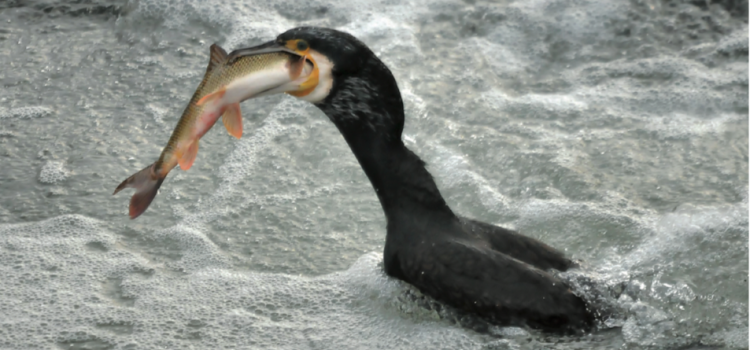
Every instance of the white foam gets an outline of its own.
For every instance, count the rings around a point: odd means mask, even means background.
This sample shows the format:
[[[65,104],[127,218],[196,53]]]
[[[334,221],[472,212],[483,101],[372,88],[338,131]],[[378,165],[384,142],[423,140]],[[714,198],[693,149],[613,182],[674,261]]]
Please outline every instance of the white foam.
[[[645,129],[658,133],[660,137],[679,139],[684,139],[709,133],[718,134],[722,133],[729,127],[733,127],[743,116],[732,114],[722,114],[709,119],[698,118],[682,114],[677,114],[669,117],[656,117],[648,118]]]
[[[347,32],[368,43],[368,45],[375,53],[379,57],[393,70],[408,66],[423,59],[423,55],[414,28],[402,22],[396,22],[393,17],[383,14],[371,15],[368,20],[351,21],[348,25],[336,29]]]
[[[68,215],[36,223],[0,226],[0,257],[5,263],[0,268],[4,281],[0,289],[0,310],[3,315],[3,339],[15,348],[37,348],[42,344],[56,344],[63,347],[103,345],[119,348],[136,345],[145,348],[220,348],[226,346],[258,348],[297,349],[301,343],[314,347],[325,347],[331,344],[348,348],[400,348],[409,344],[442,349],[477,347],[480,343],[466,336],[465,330],[420,312],[403,312],[413,307],[405,307],[399,296],[411,287],[383,275],[379,253],[365,254],[348,270],[313,278],[261,273],[245,273],[218,267],[205,259],[208,255],[221,259],[216,251],[201,252],[199,248],[207,243],[185,242],[188,251],[179,259],[186,263],[195,256],[203,257],[203,266],[186,275],[170,265],[149,261],[119,243],[117,236],[92,219],[76,215]]]
[[[29,224],[0,225],[0,258],[7,263],[0,265],[4,282],[0,289],[0,310],[3,314],[3,337],[16,348],[34,348],[51,342],[60,346],[92,346],[96,344],[118,348],[135,345],[139,347],[216,347],[241,345],[253,348],[296,349],[302,342],[312,347],[334,345],[350,348],[394,348],[424,346],[437,349],[478,348],[492,344],[512,348],[523,347],[530,335],[524,329],[508,328],[492,330],[505,339],[496,340],[479,337],[445,319],[446,315],[416,304],[421,294],[406,284],[385,276],[382,270],[380,252],[365,254],[347,270],[317,277],[302,277],[277,274],[236,271],[215,247],[198,232],[178,226],[157,235],[174,237],[183,253],[175,262],[152,261],[121,244],[117,236],[102,223],[79,215],[69,215]],[[643,346],[661,346],[675,327],[675,321],[668,313],[645,302],[624,297],[618,302],[632,314],[623,323],[623,337],[628,344]],[[642,288],[641,297],[663,298],[682,303],[691,303],[697,296],[685,283],[670,284],[657,277],[649,286]],[[742,210],[748,211],[744,203],[726,217],[725,211],[709,212],[687,220],[719,233],[714,239],[722,241],[721,228],[744,224]],[[690,248],[678,244],[650,242],[643,247],[657,246],[669,250]],[[586,275],[606,279],[617,278],[615,271],[600,270]],[[743,335],[741,328],[725,331],[731,340]],[[573,210],[591,214],[591,208]],[[537,215],[549,215],[546,208]],[[668,224],[669,229],[683,231]],[[685,227],[696,226],[687,221]]]
[[[164,124],[164,119],[163,121],[164,115],[170,110],[166,108],[163,108],[154,104],[150,104],[145,107],[149,111],[153,118],[155,122],[162,125]]]
[[[722,37],[717,46],[717,52],[731,54],[737,52],[748,52],[748,29],[746,25],[745,27],[740,29],[733,32],[728,36]]]
[[[646,265],[662,259],[667,255],[699,248],[703,240],[710,241],[721,241],[724,235],[732,236],[737,234],[731,230],[746,226],[748,219],[747,213],[748,207],[746,200],[741,203],[711,207],[685,205],[674,212],[662,215],[648,217],[644,219],[654,232],[658,232],[658,234],[646,237],[638,249],[634,250],[622,263],[627,267],[635,267],[635,265]],[[743,235],[747,236],[746,229]]]
[[[747,63],[739,59],[721,65],[722,60],[747,51],[747,25],[722,38],[671,51],[644,35],[665,22],[651,21],[662,9],[640,12],[647,5],[613,1],[538,0],[495,3],[404,1],[264,1],[140,0],[117,23],[149,49],[187,51],[161,38],[162,31],[191,32],[200,45],[220,39],[227,50],[263,42],[290,28],[305,24],[331,26],[351,32],[368,44],[395,71],[407,111],[407,141],[428,163],[443,191],[466,195],[455,200],[467,216],[489,213],[511,220],[510,225],[584,260],[584,268],[566,275],[578,293],[623,311],[605,322],[623,332],[604,332],[631,347],[687,346],[691,340],[718,347],[747,348],[747,302],[731,300],[743,284],[733,277],[746,273],[747,202],[719,204],[710,201],[722,188],[700,188],[702,205],[681,204],[674,212],[662,212],[628,192],[633,181],[655,181],[648,170],[690,179],[691,175],[673,170],[687,163],[674,162],[668,170],[648,163],[630,178],[619,173],[618,163],[643,158],[645,163],[665,156],[647,147],[670,146],[675,141],[712,139],[734,130],[747,119],[737,108],[746,107]],[[0,226],[0,344],[3,348],[292,348],[586,348],[600,345],[595,342],[539,344],[539,335],[515,327],[492,330],[504,339],[489,339],[444,320],[446,315],[413,300],[423,298],[413,288],[383,275],[379,252],[362,254],[347,270],[316,277],[296,277],[301,264],[288,264],[295,275],[243,271],[248,261],[216,243],[234,237],[239,222],[272,206],[281,207],[278,219],[293,222],[273,238],[308,242],[324,240],[357,252],[323,251],[317,258],[343,260],[364,250],[381,250],[384,221],[365,177],[332,126],[303,102],[285,97],[262,121],[251,125],[229,155],[209,153],[223,165],[210,173],[218,188],[187,206],[175,208],[177,225],[152,231],[136,222],[127,227],[137,232],[137,240],[120,237],[121,224],[107,224],[74,214],[34,223]],[[301,162],[280,146],[283,142],[328,148],[320,153],[320,169],[308,169],[313,178],[266,171]],[[205,62],[193,71],[158,57],[132,58],[144,69],[169,69],[171,79],[200,77]],[[64,186],[68,172],[61,161],[48,161],[43,167],[38,180]],[[46,117],[56,112],[48,107],[21,107],[0,112],[0,119]],[[335,224],[300,226],[332,219],[330,212],[349,210],[342,220],[353,225],[333,234]],[[311,212],[298,213],[290,202],[329,199]],[[174,110],[147,102],[145,114],[160,123],[165,112]],[[520,176],[501,161],[517,159],[535,173]],[[622,39],[613,28],[632,24],[633,39]],[[545,198],[529,193],[527,184],[550,187]],[[600,154],[629,148],[604,163],[595,163]],[[156,253],[128,243],[156,240]],[[155,18],[154,32],[142,35],[141,23]],[[369,245],[352,245],[366,233],[378,237]],[[721,168],[739,193],[748,187]],[[620,49],[625,43],[646,52],[631,56]],[[695,168],[712,176],[721,163]],[[332,179],[314,178],[347,171],[358,174]],[[696,148],[690,151],[710,160],[717,154]],[[269,179],[290,184],[284,190],[262,182]],[[434,42],[426,34],[435,32],[452,39]],[[202,187],[187,183],[174,197]],[[484,154],[498,154],[496,163],[481,162]],[[464,32],[475,18],[484,29]],[[1,209],[5,218],[11,215],[11,201]],[[279,255],[273,263],[284,264],[291,255]],[[740,157],[735,169],[746,170],[747,162]],[[501,189],[499,181],[519,182]],[[705,291],[713,283],[723,290]],[[307,142],[315,136],[332,140]],[[25,134],[9,129],[12,138]]]
[[[45,117],[51,115],[53,112],[53,110],[47,107],[41,106],[31,106],[27,107],[23,107],[13,108],[8,110],[0,111],[0,119],[9,118],[27,119]]]
[[[43,183],[52,184],[60,182],[65,180],[69,173],[64,167],[63,162],[59,161],[54,161],[50,160],[45,163],[40,172],[39,177],[39,181]]]
[[[508,200],[503,194],[499,192],[491,186],[487,180],[480,175],[470,170],[471,167],[467,159],[445,147],[436,145],[437,157],[433,170],[438,173],[442,174],[439,179],[442,184],[448,188],[462,186],[468,186],[476,188],[477,197],[486,208],[497,213],[502,213],[507,210]]]

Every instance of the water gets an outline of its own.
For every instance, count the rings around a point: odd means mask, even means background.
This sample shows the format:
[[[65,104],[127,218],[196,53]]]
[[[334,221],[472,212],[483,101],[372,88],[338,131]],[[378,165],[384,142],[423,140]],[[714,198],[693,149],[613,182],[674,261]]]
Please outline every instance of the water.
[[[356,1],[187,1],[168,0],[12,1],[0,3],[0,160],[0,348],[7,349],[401,348],[405,349],[748,348],[748,71],[747,2],[629,1]],[[375,195],[341,136],[318,109],[285,95],[244,102],[245,136],[237,141],[218,126],[204,138],[194,167],[189,172],[173,171],[147,213],[133,222],[127,219],[128,194],[110,196],[118,182],[155,160],[205,69],[209,43],[216,42],[229,49],[262,43],[297,25],[322,25],[349,31],[369,45],[393,70],[407,107],[405,144],[425,159],[448,203],[460,214],[513,228],[551,244],[583,262],[583,269],[562,275],[579,293],[611,314],[598,331],[582,337],[562,338],[513,327],[477,332],[465,326],[465,319],[383,274],[380,264],[386,225]]]

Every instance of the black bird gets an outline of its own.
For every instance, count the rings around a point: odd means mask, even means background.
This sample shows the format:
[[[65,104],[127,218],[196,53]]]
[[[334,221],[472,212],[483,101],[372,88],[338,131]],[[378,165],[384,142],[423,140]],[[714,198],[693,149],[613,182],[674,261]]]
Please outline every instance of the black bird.
[[[285,92],[313,103],[326,114],[342,134],[373,186],[387,219],[387,234],[384,252],[384,266],[386,274],[412,284],[424,293],[459,309],[480,315],[494,323],[505,325],[525,325],[543,330],[568,332],[589,329],[595,319],[584,301],[573,293],[566,284],[546,271],[550,269],[564,271],[576,265],[560,252],[541,242],[510,230],[457,215],[449,208],[422,160],[405,146],[402,140],[404,121],[404,107],[397,83],[389,69],[365,44],[349,34],[331,29],[312,27],[299,27],[283,33],[276,40],[251,48],[234,51],[230,56],[247,55],[276,51],[284,51],[305,57],[313,68],[310,74],[293,84],[286,83],[268,93]]]

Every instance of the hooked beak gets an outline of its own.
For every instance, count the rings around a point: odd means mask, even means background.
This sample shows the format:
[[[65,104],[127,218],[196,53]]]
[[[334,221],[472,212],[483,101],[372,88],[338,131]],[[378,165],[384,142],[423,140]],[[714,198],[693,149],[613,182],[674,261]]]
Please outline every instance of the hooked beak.
[[[253,95],[252,97],[258,97],[281,93],[286,93],[298,97],[305,96],[314,90],[318,84],[318,68],[313,57],[309,53],[310,49],[303,52],[299,52],[288,47],[280,44],[276,41],[270,41],[254,47],[235,50],[229,54],[227,60],[230,64],[240,57],[273,53],[280,52],[288,53],[290,56],[289,60],[283,68],[287,74],[273,77],[274,81],[257,82],[271,87],[259,93]]]

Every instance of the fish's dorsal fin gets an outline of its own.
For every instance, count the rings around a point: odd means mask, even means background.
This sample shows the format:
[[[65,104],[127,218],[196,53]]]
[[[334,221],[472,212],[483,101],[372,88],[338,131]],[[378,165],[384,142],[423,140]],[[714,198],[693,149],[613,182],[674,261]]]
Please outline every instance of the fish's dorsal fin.
[[[210,60],[207,68],[207,72],[211,71],[217,66],[225,61],[227,57],[227,52],[217,44],[215,43],[210,46]]]

